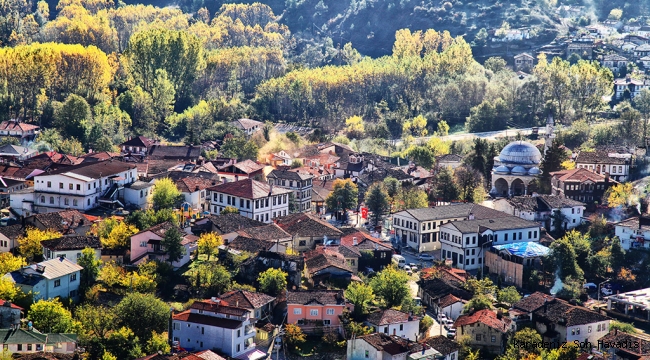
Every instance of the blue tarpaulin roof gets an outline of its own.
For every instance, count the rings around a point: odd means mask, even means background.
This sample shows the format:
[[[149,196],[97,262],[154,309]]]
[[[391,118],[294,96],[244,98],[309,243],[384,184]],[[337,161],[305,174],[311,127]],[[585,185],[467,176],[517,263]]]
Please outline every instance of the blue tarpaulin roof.
[[[523,257],[535,257],[544,256],[548,254],[550,249],[538,243],[534,242],[522,242],[516,243],[509,244],[492,246],[499,251],[503,250],[508,251],[512,255]]]

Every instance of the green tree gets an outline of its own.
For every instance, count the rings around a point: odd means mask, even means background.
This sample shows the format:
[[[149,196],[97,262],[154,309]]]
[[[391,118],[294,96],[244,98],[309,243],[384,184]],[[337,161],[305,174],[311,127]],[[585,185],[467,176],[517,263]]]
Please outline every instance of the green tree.
[[[367,191],[365,197],[365,203],[371,213],[372,211],[372,221],[376,226],[379,222],[383,214],[387,212],[389,208],[389,196],[382,182],[378,182],[371,185]]]
[[[492,309],[492,300],[487,296],[483,294],[475,294],[464,306],[464,312],[468,313],[485,309]]]
[[[262,292],[275,296],[280,294],[286,289],[287,285],[287,280],[288,274],[280,269],[269,268],[265,271],[261,273],[258,278],[259,288]]]
[[[422,189],[415,187],[409,188],[403,188],[399,195],[398,203],[398,207],[403,210],[410,209],[415,209],[428,207],[428,198],[426,193]]]
[[[617,330],[626,333],[633,334],[637,333],[637,331],[635,327],[631,324],[618,321],[612,321],[610,325],[610,331],[613,330]]]
[[[100,343],[104,343],[111,331],[114,331],[114,326],[117,321],[115,314],[111,307],[97,306],[90,304],[84,304],[77,307],[74,314],[76,320],[83,326],[83,332],[81,336],[84,340],[89,342],[93,339],[97,339]]]
[[[583,271],[579,266],[577,262],[577,256],[575,250],[570,242],[567,238],[562,238],[555,241],[551,244],[551,251],[550,256],[546,257],[551,261],[548,262],[555,263],[559,269],[559,276],[564,281],[567,277],[571,277],[581,279],[584,275]]]
[[[419,115],[412,119],[408,120],[403,123],[403,135],[409,135],[415,137],[419,137],[426,136],[428,132],[426,128],[427,128],[427,120],[423,115]]]
[[[352,282],[347,288],[344,293],[345,293],[345,299],[354,305],[354,311],[355,315],[359,316],[365,314],[367,310],[367,306],[374,300],[374,295],[372,287],[363,283],[356,282]]]
[[[45,151],[50,150],[59,151],[63,139],[61,135],[57,129],[53,128],[48,128],[50,129],[45,129],[40,132],[36,138],[35,141],[40,147],[40,143],[46,147],[42,149],[39,147],[39,151],[43,150]]]
[[[106,349],[109,353],[114,355],[117,359],[136,359],[142,357],[143,353],[140,344],[141,339],[128,327],[121,327],[114,331],[111,332],[106,343]]]
[[[498,291],[497,296],[497,300],[500,302],[505,303],[511,305],[514,303],[518,302],[521,298],[521,296],[517,290],[514,286],[510,286],[510,287],[505,288]]]
[[[392,214],[393,207],[396,200],[401,190],[401,183],[396,179],[392,177],[388,177],[383,180],[384,186],[386,190],[389,197],[390,207],[390,211]]]
[[[163,178],[156,181],[153,191],[152,197],[153,207],[157,210],[161,209],[172,208],[178,204],[180,199],[182,196],[175,183],[169,178]]]
[[[435,163],[435,155],[433,151],[427,146],[414,146],[407,150],[406,157],[408,158],[416,164],[426,169],[431,169]]]
[[[74,94],[70,94],[62,105],[55,113],[55,124],[65,139],[71,137],[78,140],[83,143],[86,139],[87,134],[89,129],[88,124],[91,118],[91,111],[90,107],[84,98]]]
[[[542,336],[534,329],[525,327],[514,334],[509,341],[508,344],[507,350],[502,360],[519,359],[524,359],[529,358],[530,355],[540,355],[542,348],[534,345],[542,343]],[[532,344],[529,346],[517,346],[514,344]]]
[[[452,171],[448,167],[443,167],[438,173],[435,179],[434,186],[435,196],[440,199],[444,202],[448,202],[459,199],[460,193],[457,185],[453,177]]]
[[[195,261],[190,265],[190,269],[183,275],[188,278],[188,282],[192,284],[195,289],[202,291],[204,295],[216,296],[225,292],[231,287],[232,277],[230,271],[223,266],[212,261]]]
[[[202,42],[198,37],[185,31],[170,30],[161,28],[136,32],[130,39],[125,55],[127,60],[130,72],[139,86],[151,93],[158,75],[155,70],[161,69],[166,71],[170,81],[175,87],[176,99],[188,99],[191,94],[191,87],[206,64],[204,59]]]
[[[370,283],[374,293],[384,301],[386,307],[392,307],[400,305],[405,298],[409,296],[409,288],[408,284],[409,278],[405,271],[389,266],[373,277]]]
[[[60,149],[61,153],[70,155],[75,156],[80,156],[85,153],[83,145],[80,141],[74,138],[70,138],[68,139],[64,139],[61,144]]]
[[[132,121],[133,128],[136,134],[145,134],[151,136],[155,134],[155,130],[157,126],[155,118],[154,105],[153,99],[150,93],[146,91],[140,86],[136,86],[120,95],[117,99],[117,101],[121,110],[127,113]]]
[[[157,123],[158,123],[160,129],[160,124],[164,124],[166,118],[173,113],[175,92],[174,85],[169,79],[167,72],[163,69],[155,69],[155,77],[151,93],[153,102],[153,110],[155,114]]]
[[[482,174],[478,171],[474,169],[464,166],[454,169],[454,176],[456,185],[460,192],[460,199],[467,201],[472,201],[475,191],[479,187],[483,187],[483,179]]]
[[[541,166],[543,171],[540,183],[545,188],[539,189],[545,193],[550,193],[551,173],[557,171],[562,170],[562,163],[568,159],[568,155],[565,150],[559,147],[563,145],[561,141],[557,137],[553,142],[551,147],[547,151],[542,161]]]
[[[207,260],[211,260],[209,259],[218,252],[218,247],[223,243],[223,239],[217,234],[213,232],[207,233],[202,233],[197,242],[198,253],[200,254],[207,255]]]
[[[28,319],[32,321],[35,328],[44,333],[74,333],[81,325],[74,320],[70,311],[65,308],[58,298],[53,298],[55,299],[45,300],[41,299],[31,306],[28,313]]]
[[[80,283],[82,291],[90,287],[96,280],[99,273],[99,269],[101,265],[101,260],[95,259],[95,250],[87,247],[82,250],[81,255],[77,260],[77,264],[84,268],[81,271],[81,276]]]
[[[164,248],[167,255],[167,260],[170,264],[179,260],[185,255],[185,249],[181,243],[183,239],[181,232],[176,227],[172,227],[166,231],[161,242],[161,244]]]
[[[130,293],[113,308],[117,317],[119,326],[124,326],[132,330],[133,332],[141,341],[146,342],[151,338],[154,331],[160,333],[164,332],[168,327],[168,322],[170,314],[170,309],[167,304],[152,294]]]
[[[429,315],[425,315],[420,322],[419,327],[420,332],[423,333],[427,333],[428,331],[434,323],[434,320]]]
[[[157,353],[168,354],[171,350],[171,346],[170,348],[168,332],[158,333],[154,331],[151,338],[146,342],[145,350],[147,354],[153,354]]]
[[[333,185],[333,189],[329,196],[326,199],[326,205],[329,210],[336,211],[345,212],[349,209],[353,209],[357,207],[358,201],[358,187],[349,179],[335,179]]]
[[[486,69],[492,71],[493,73],[497,73],[504,70],[507,70],[507,63],[503,58],[499,57],[490,57],[485,61],[484,66]]]
[[[258,157],[259,152],[259,148],[255,142],[249,141],[242,137],[236,137],[231,139],[227,139],[223,144],[221,151],[225,157],[235,158],[240,161],[247,160],[251,160],[256,161]]]
[[[610,262],[613,269],[615,273],[619,273],[620,269],[627,265],[625,258],[625,251],[622,247],[619,238],[614,238],[611,245],[610,250]]]
[[[633,102],[634,108],[638,110],[641,115],[642,119],[642,130],[643,146],[647,148],[648,144],[648,123],[650,120],[650,89],[643,89],[638,95],[634,97]]]
[[[623,183],[621,184],[617,184],[607,189],[605,196],[607,202],[607,206],[611,208],[615,208],[620,206],[626,208],[630,207],[635,206],[639,203],[638,194],[632,183]]]

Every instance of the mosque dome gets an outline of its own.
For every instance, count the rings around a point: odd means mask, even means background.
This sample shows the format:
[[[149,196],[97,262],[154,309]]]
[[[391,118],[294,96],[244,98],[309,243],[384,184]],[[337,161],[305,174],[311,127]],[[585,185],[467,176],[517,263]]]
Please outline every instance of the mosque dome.
[[[506,166],[503,165],[496,167],[494,171],[499,174],[508,174],[510,173],[510,169]]]
[[[541,170],[537,167],[533,167],[529,169],[528,173],[531,175],[539,175],[541,174]]]
[[[523,141],[514,141],[504,147],[499,156],[499,161],[506,164],[510,164],[533,165],[540,164],[542,157],[540,151],[531,143]]]
[[[520,166],[515,166],[511,171],[512,174],[519,175],[523,175],[527,174],[527,170],[524,167]]]

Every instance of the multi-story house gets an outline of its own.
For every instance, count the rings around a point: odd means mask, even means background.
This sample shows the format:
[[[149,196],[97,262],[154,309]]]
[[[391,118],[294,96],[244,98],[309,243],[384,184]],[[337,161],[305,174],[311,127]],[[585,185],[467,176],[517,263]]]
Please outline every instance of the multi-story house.
[[[35,301],[42,299],[46,300],[58,297],[63,298],[70,298],[74,300],[78,299],[78,291],[80,283],[80,271],[84,269],[77,264],[65,258],[62,257],[23,267],[5,275],[5,277],[14,283],[25,293],[33,292]]]
[[[517,216],[526,220],[539,222],[543,224],[544,228],[554,231],[556,226],[557,214],[561,214],[562,226],[563,230],[570,230],[582,224],[582,219],[586,205],[581,202],[561,196],[553,195],[535,195],[533,196],[517,196],[509,198],[502,198],[494,201],[494,208],[510,215]]]
[[[252,292],[244,290],[234,290],[221,295],[219,298],[227,304],[233,306],[240,308],[249,309],[249,318],[254,318],[258,320],[263,320],[270,321],[273,309],[273,303],[275,302],[276,298],[262,293]]]
[[[624,57],[617,54],[610,54],[603,57],[601,62],[602,66],[607,68],[611,70],[612,72],[617,73],[626,68],[629,61],[628,59]]]
[[[339,317],[348,306],[345,300],[342,290],[309,290],[307,291],[289,291],[287,294],[287,323],[292,324],[296,324],[302,328],[304,332],[312,332],[325,329],[336,331],[340,331],[341,325]]]
[[[250,179],[246,179],[233,182],[229,182],[211,187],[207,189],[210,193],[211,205],[211,213],[218,215],[228,206],[238,209],[239,213],[243,216],[263,222],[268,223],[277,217],[286,216],[289,212],[289,194],[293,191]]]
[[[58,169],[54,171],[42,173],[34,177],[34,187],[32,192],[17,192],[9,195],[12,208],[22,215],[28,212],[32,213],[56,211],[62,209],[74,209],[86,211],[102,205],[108,207],[119,207],[124,205],[120,200],[125,185],[134,182],[137,176],[135,164],[109,160],[107,161],[82,164]]]
[[[511,319],[506,316],[502,316],[491,310],[486,309],[477,311],[473,314],[460,316],[454,323],[457,330],[457,336],[468,336],[469,343],[472,347],[481,349],[493,354],[501,354],[505,349],[509,336],[514,329]]]
[[[619,238],[621,246],[626,251],[636,248],[650,248],[650,218],[645,216],[640,216],[634,217],[622,221],[615,224],[615,236]]]
[[[251,179],[260,180],[263,176],[263,172],[264,166],[257,163],[251,160],[244,160],[244,161],[232,163],[218,168],[218,174],[224,182],[228,182],[237,181],[245,179]]]
[[[194,176],[187,176],[179,179],[175,181],[176,186],[179,190],[184,199],[185,203],[189,204],[191,209],[202,212],[210,210],[210,198],[206,196],[207,189],[217,184],[216,180]]]
[[[272,170],[267,176],[267,180],[269,184],[293,191],[294,201],[291,212],[307,212],[311,211],[312,190],[312,181],[315,176],[302,172],[286,170]]]
[[[632,99],[640,94],[641,90],[650,88],[650,79],[636,79],[629,77],[623,78],[615,79],[614,84],[614,96],[616,100],[623,100],[626,90],[629,94],[629,97]],[[635,54],[640,53],[646,54],[638,57],[647,56],[650,49],[650,45],[645,43],[644,45],[638,46],[635,50]],[[649,50],[640,51],[638,50],[642,48],[646,48]]]
[[[296,213],[276,219],[276,224],[281,228],[292,236],[293,240],[293,250],[301,253],[313,249],[318,245],[333,245],[338,244],[343,233],[338,229],[326,221],[321,219],[317,216],[309,213]]]
[[[536,329],[542,336],[544,341],[552,342],[557,347],[566,342],[572,343],[576,341],[581,342],[587,341],[597,346],[597,341],[602,337],[608,334],[611,318],[581,306],[572,305],[561,299],[556,298],[551,300],[546,300],[538,309],[533,312],[533,320]]]
[[[241,130],[249,136],[258,131],[261,130],[264,125],[264,123],[250,119],[243,118],[231,122],[231,125]]]
[[[389,335],[398,336],[413,341],[417,341],[420,333],[419,327],[420,319],[407,313],[392,309],[387,309],[371,313],[366,320],[366,325],[373,329],[375,333],[382,333]]]
[[[256,330],[254,324],[256,320],[250,316],[250,310],[235,306],[216,298],[212,298],[208,300],[195,301],[188,310],[172,315],[171,324],[171,337],[175,345],[189,351],[215,349],[231,357],[238,357],[246,353],[255,351],[256,345],[254,341]]]
[[[591,152],[581,151],[575,160],[576,168],[584,168],[602,175],[609,174],[611,179],[621,182],[626,181],[629,175],[633,152],[625,148],[601,148]]]
[[[146,155],[153,145],[159,144],[159,142],[155,140],[142,136],[138,136],[130,139],[119,145],[123,153],[134,153],[142,155]]]
[[[0,227],[0,252],[9,252],[18,246],[17,239],[25,234],[25,227],[21,224],[15,224],[8,226]]]
[[[43,257],[47,260],[59,258],[63,257],[75,263],[81,257],[83,249],[88,248],[94,249],[95,254],[95,259],[97,260],[101,259],[101,252],[102,246],[98,237],[92,236],[81,235],[79,236],[68,236],[55,239],[41,241],[41,245],[43,248]]]
[[[551,173],[552,194],[558,196],[562,196],[589,204],[594,203],[602,203],[603,196],[608,189],[618,183],[610,178],[608,173],[602,175],[583,167],[571,170],[563,170]]]
[[[454,221],[458,221],[465,220],[469,218],[478,219],[504,217],[509,215],[477,204],[464,203],[452,205],[440,206],[430,208],[412,209],[406,210],[393,214],[393,226],[397,243],[402,247],[407,246],[418,252],[425,252],[440,249],[439,233],[441,225]]]
[[[485,257],[486,245],[500,245],[521,242],[539,242],[541,234],[539,223],[526,220],[513,216],[507,216],[498,218],[475,220],[456,221],[444,224],[440,229],[440,239],[442,246],[442,259],[452,260],[452,266],[467,270],[475,270],[483,267]]]
[[[164,237],[166,232],[175,227],[180,233],[182,237],[181,244],[184,249],[184,253],[179,260],[172,262],[173,268],[179,268],[188,263],[192,252],[197,248],[198,236],[187,234],[181,229],[172,224],[171,222],[167,221],[144,230],[130,237],[131,263],[137,265],[147,260],[151,260],[166,261],[168,257],[167,252],[162,243]]]
[[[534,62],[535,58],[531,55],[527,53],[521,53],[519,54],[514,56],[514,67],[516,71],[521,71],[525,72],[530,73],[534,66]]]
[[[418,344],[397,336],[392,336],[381,333],[376,333],[357,337],[352,339],[347,342],[347,354],[346,358],[349,360],[403,360],[408,359],[410,354],[422,349]],[[425,358],[437,359],[437,353],[428,353],[424,355],[432,356]]]
[[[21,139],[22,143],[24,138],[24,140],[29,141],[34,140],[39,131],[40,127],[35,125],[23,123],[18,120],[8,120],[0,123],[0,135],[4,136],[17,137]]]
[[[542,270],[542,259],[549,254],[550,249],[536,242],[519,242],[509,244],[492,246],[489,251],[485,251],[485,267],[490,274],[496,274],[503,280],[503,284],[510,285],[514,285],[521,288],[525,279],[524,276],[527,270]]]

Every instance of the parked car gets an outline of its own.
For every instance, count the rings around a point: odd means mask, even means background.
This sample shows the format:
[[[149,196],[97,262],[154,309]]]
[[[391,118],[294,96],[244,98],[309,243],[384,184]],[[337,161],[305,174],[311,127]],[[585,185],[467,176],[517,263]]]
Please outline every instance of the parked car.
[[[456,330],[455,328],[451,328],[447,330],[447,337],[451,339],[455,338],[456,334]]]
[[[587,283],[583,285],[583,288],[588,291],[592,291],[597,290],[597,285],[594,283]]]
[[[437,318],[440,324],[441,323],[446,323],[447,318],[445,314],[443,313],[439,313],[437,317]]]
[[[453,328],[454,322],[452,319],[447,318],[444,324],[444,327],[448,330],[452,328]]]
[[[417,265],[414,263],[409,263],[409,266],[412,272],[417,272],[419,270]]]
[[[433,261],[434,259],[434,257],[430,254],[424,253],[420,253],[417,258],[423,261]]]
[[[411,267],[408,265],[404,265],[403,268],[404,271],[411,271]]]
[[[606,296],[611,295],[613,294],[613,290],[609,288],[602,288],[601,291],[602,294]]]

